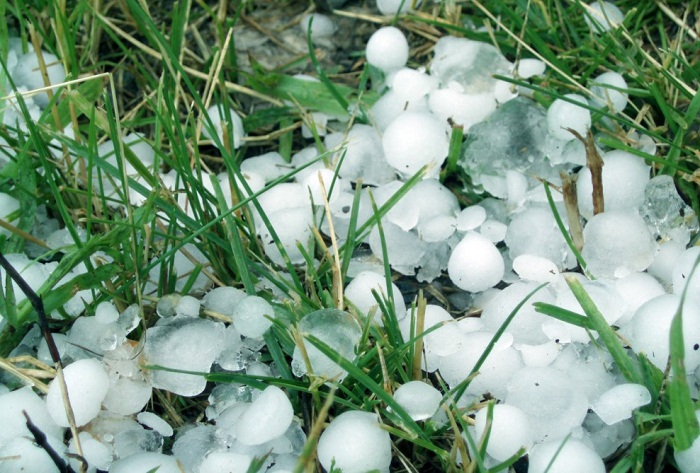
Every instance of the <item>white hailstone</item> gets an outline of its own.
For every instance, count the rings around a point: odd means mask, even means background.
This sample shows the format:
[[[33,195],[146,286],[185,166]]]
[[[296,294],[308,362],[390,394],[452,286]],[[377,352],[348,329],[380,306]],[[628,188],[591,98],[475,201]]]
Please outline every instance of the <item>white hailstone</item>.
[[[651,400],[651,396],[647,388],[642,385],[630,383],[625,383],[616,386],[605,392],[592,402],[590,407],[601,419],[605,424],[610,425],[631,418],[633,410],[648,404]]]
[[[313,223],[313,216],[310,204],[308,204],[299,207],[289,208],[267,214],[270,224],[275,231],[279,242],[292,264],[297,265],[305,263],[305,258],[298,245],[308,249],[309,243],[313,237],[311,227]],[[272,262],[280,266],[285,266],[286,262],[272,235],[271,231],[264,224],[256,229],[262,242],[265,253]]]
[[[391,80],[391,88],[401,100],[408,102],[419,100],[438,88],[439,84],[438,80],[422,71],[408,68],[402,68],[394,73]]]
[[[680,295],[685,292],[686,302],[700,306],[700,266],[695,266],[700,256],[700,247],[694,246],[683,252],[674,265],[672,276],[673,290],[675,294]]]
[[[46,87],[44,81],[39,65],[39,61],[37,56],[33,51],[25,54],[19,57],[16,66],[9,72],[17,87],[24,87],[30,90]],[[42,50],[42,54],[50,84],[53,85],[59,84],[65,81],[66,73],[62,63],[56,55]],[[34,102],[42,108],[48,105],[49,100],[46,92],[32,96]],[[52,89],[56,93],[57,89]]]
[[[327,149],[339,149],[338,153],[333,157],[336,164],[336,170],[339,176],[352,181],[356,181],[361,178],[364,184],[377,185],[385,183],[395,179],[395,172],[385,160],[381,144],[381,136],[377,128],[369,125],[355,124],[346,134],[338,133],[332,133],[326,136],[325,143]]]
[[[212,451],[206,455],[197,469],[198,473],[219,473],[223,472],[230,473],[244,473],[248,472],[252,462],[251,456],[245,454],[223,451]]]
[[[289,399],[282,389],[275,386],[268,386],[242,414],[238,419],[235,425],[235,435],[237,440],[245,445],[259,445],[284,435],[292,422],[294,414],[293,408]]]
[[[672,240],[664,242],[659,242],[659,248],[651,265],[647,268],[647,272],[662,282],[666,286],[672,286],[673,280],[673,270],[680,257],[686,249],[682,243]]]
[[[479,233],[490,241],[494,243],[498,243],[504,240],[507,233],[508,227],[500,221],[493,219],[487,219],[481,226],[479,229]]]
[[[674,458],[681,473],[700,473],[700,438],[696,438],[690,448],[681,451],[677,450],[674,451]],[[696,410],[695,415],[700,423],[700,410]]]
[[[521,254],[514,259],[512,264],[514,270],[522,280],[538,282],[553,282],[557,280],[559,276],[559,271],[555,263],[548,259],[540,256],[525,254]]]
[[[183,473],[175,457],[155,452],[141,452],[118,460],[112,463],[109,469],[110,473],[127,473],[157,471],[159,473]]]
[[[419,236],[423,241],[430,242],[440,242],[445,241],[451,237],[456,231],[456,217],[445,215],[439,215],[426,221],[418,226],[418,232]]]
[[[311,211],[308,189],[299,183],[279,183],[258,196],[258,201],[266,215],[281,211],[302,207],[306,207]],[[256,226],[264,224],[257,211],[258,210],[254,210],[255,220]],[[305,174],[302,180],[312,174],[316,174],[316,171],[309,171],[309,173]],[[302,178],[298,174],[296,178]]]
[[[45,265],[37,262],[32,262],[25,254],[6,254],[5,257],[8,261],[34,291],[38,291],[44,282],[49,278],[50,272]],[[13,280],[12,285],[16,303],[18,303],[26,299],[26,295]],[[4,286],[7,280],[7,276],[4,268],[0,268],[0,280]]]
[[[200,312],[201,304],[200,300],[194,297],[187,295],[180,297],[174,309],[177,316],[178,315],[188,317],[198,317]]]
[[[64,368],[64,376],[70,402],[75,419],[75,423],[79,427],[88,423],[99,414],[102,402],[107,394],[110,382],[109,377],[101,363],[94,359],[83,359],[74,362]],[[56,424],[67,428],[70,424],[67,417],[61,387],[57,378],[50,383],[46,399],[47,407],[51,416]]]
[[[605,473],[606,469],[603,461],[595,451],[579,440],[571,438],[551,441],[534,446],[530,452],[528,473]]]
[[[447,356],[453,354],[465,343],[464,334],[449,313],[439,305],[427,304],[425,310],[423,326],[424,333],[428,332],[423,337],[426,369],[430,372],[436,370],[439,356]],[[417,318],[412,313],[414,309],[409,309],[405,317],[398,323],[403,338],[406,342],[417,335]]]
[[[281,154],[273,151],[257,156],[245,158],[240,165],[240,170],[242,174],[253,173],[263,178],[265,183],[272,181],[281,177],[291,171],[291,165],[285,161]]]
[[[246,136],[242,120],[236,111],[226,105],[217,105],[212,106],[206,111],[206,115],[210,118],[214,128],[214,132],[218,137],[223,146],[233,136],[233,149],[237,149],[241,147],[243,143],[243,137]],[[209,139],[213,139],[212,131],[208,120],[203,120],[202,134]],[[226,124],[227,136],[224,136],[224,126]],[[224,107],[228,107],[228,111],[224,110]],[[230,119],[230,123],[225,122]]]
[[[349,313],[335,309],[321,309],[306,315],[299,324],[299,332],[303,335],[312,335],[330,347],[339,356],[352,362],[356,356],[355,352],[360,340],[362,332],[360,325]],[[311,369],[316,376],[341,381],[348,374],[335,361],[324,354],[309,341],[303,340],[304,346],[307,358],[309,359],[305,360],[299,347],[295,347],[291,366],[295,376],[302,376],[308,373],[307,360],[310,365]]]
[[[80,441],[81,453],[89,465],[88,473],[93,473],[98,469],[104,471],[108,470],[113,460],[113,454],[109,447],[102,442],[94,438],[90,433],[82,431],[78,435]],[[77,456],[78,453],[75,438],[71,438],[68,448],[68,452]],[[82,463],[76,458],[72,457],[70,460],[70,464],[74,471],[80,471]]]
[[[604,205],[605,211],[614,210],[628,210],[641,206],[644,202],[644,195],[645,187],[650,178],[649,173],[650,167],[639,157],[625,151],[615,150],[603,154],[602,182],[604,195]],[[583,167],[578,175],[577,184],[577,196],[580,213],[584,218],[589,219],[593,216],[592,185],[591,173],[588,167]]]
[[[4,193],[0,193],[0,219],[10,224],[14,224],[17,217],[19,217],[19,212],[14,218],[10,218],[11,215],[20,209],[20,204],[18,200],[8,194]],[[0,226],[0,235],[10,236],[10,231]]]
[[[634,273],[615,281],[615,288],[625,303],[625,313],[614,323],[621,327],[629,322],[641,305],[655,297],[663,295],[667,293],[661,283],[648,272]]]
[[[504,274],[505,264],[502,256],[494,244],[483,236],[470,230],[454,249],[448,262],[448,274],[454,284],[465,291],[474,292],[481,292],[494,286],[500,282]]]
[[[613,210],[596,215],[588,221],[583,231],[584,241],[584,247],[581,254],[587,265],[587,270],[597,277],[618,278],[626,276],[633,272],[645,270],[652,262],[658,246],[643,219],[635,211]]]
[[[633,349],[646,355],[652,363],[662,371],[666,369],[670,351],[670,332],[672,321],[680,305],[681,296],[674,294],[666,294],[654,298],[643,304],[636,312],[630,323],[631,333],[629,337]],[[687,371],[692,373],[700,364],[700,314],[700,307],[685,300],[682,313],[684,349],[685,355],[684,363]]]
[[[529,185],[527,178],[523,173],[512,170],[507,170],[506,173],[507,196],[509,203],[515,206],[519,206],[523,204],[525,200]]]
[[[336,172],[329,169],[322,169],[314,172],[305,178],[302,184],[308,191],[312,200],[313,204],[323,206],[326,200],[333,202],[343,191],[348,192],[352,191],[350,182],[339,177]],[[323,186],[321,184],[322,180]]]
[[[376,4],[379,11],[384,15],[394,15],[400,13],[404,13],[408,11],[411,7],[413,0],[376,0]],[[417,7],[419,4],[420,6],[421,0],[415,2]]]
[[[526,367],[515,373],[507,386],[506,404],[516,406],[526,413],[530,421],[533,432],[533,439],[535,443],[566,436],[574,430],[580,427],[587,414],[589,402],[585,394],[581,390],[564,371],[550,367],[537,368],[533,367]]]
[[[387,215],[387,219],[405,231],[410,230],[417,226],[421,226],[431,219],[440,216],[454,217],[459,210],[459,202],[453,193],[436,179],[424,179],[413,186],[392,208]],[[390,185],[384,188],[386,194],[379,196],[375,194],[376,199],[381,198],[382,204],[390,198],[404,184],[399,181],[395,181]],[[377,199],[377,205],[381,205]]]
[[[517,346],[517,348],[521,355],[524,365],[530,367],[545,367],[550,365],[557,357],[561,351],[561,345],[552,340],[538,345],[531,345],[521,344]]]
[[[541,302],[553,304],[555,299],[551,291],[547,288],[542,288],[534,294],[520,309],[507,328],[507,332],[513,334],[517,343],[538,344],[546,342],[547,338],[542,329],[542,324],[550,319],[546,316],[537,312],[532,303]],[[528,294],[537,288],[537,284],[533,282],[516,282],[498,293],[484,305],[481,319],[486,330],[494,331],[498,330],[509,316]]]
[[[58,473],[59,470],[45,449],[39,446],[29,437],[19,437],[9,440],[7,443],[0,445],[0,471],[11,473],[35,472],[48,473]],[[63,459],[65,459],[65,447],[59,439],[54,437],[47,437],[47,442],[59,455]]]
[[[370,112],[373,124],[380,131],[384,131],[398,116],[407,111],[416,112],[428,112],[428,99],[423,97],[415,101],[406,102],[399,97],[392,89],[381,96],[371,107]]]
[[[335,24],[329,16],[322,14],[315,13],[302,16],[299,25],[305,36],[311,26],[311,38],[315,40],[331,37],[337,29]]]
[[[577,104],[588,105],[586,98],[578,94],[565,94],[564,98],[556,99],[550,106],[547,112],[547,126],[550,134],[557,139],[568,141],[575,139],[575,136],[565,128],[571,128],[585,138],[587,131],[591,124],[591,116],[589,110]]]
[[[203,305],[205,309],[219,313],[223,315],[232,316],[234,308],[243,299],[248,296],[244,291],[233,287],[217,287],[208,292],[203,298]]]
[[[477,229],[486,220],[487,216],[486,210],[481,205],[473,205],[468,207],[467,207],[461,211],[457,218],[457,230],[463,232]]]
[[[441,393],[436,388],[421,381],[410,381],[401,385],[394,393],[393,398],[409,415],[413,420],[418,421],[424,420],[433,416],[439,407],[442,397]]]
[[[149,412],[141,412],[137,415],[137,419],[139,423],[155,431],[156,431],[164,437],[168,437],[172,436],[174,432],[172,427],[164,420],[160,417],[153,413]]]
[[[274,318],[274,310],[268,301],[258,296],[247,296],[238,303],[235,307],[232,314],[233,324],[237,331],[243,336],[253,338],[261,338],[264,334],[272,325],[270,318]]]
[[[25,387],[0,395],[0,424],[2,428],[0,432],[0,446],[17,437],[27,437],[32,436],[26,425],[26,419],[22,413],[26,412],[36,426],[43,432],[52,437],[63,438],[63,429],[56,425],[49,413],[45,402],[29,387]]]
[[[366,57],[369,64],[386,72],[398,69],[405,66],[409,55],[409,45],[402,31],[395,27],[388,26],[381,28],[374,32],[367,42],[366,49]]]
[[[354,277],[352,281],[347,285],[344,291],[344,296],[351,304],[355,306],[362,315],[368,315],[373,312],[374,314],[374,321],[383,326],[382,318],[382,314],[378,307],[378,304],[371,291],[375,291],[383,299],[389,296],[388,294],[385,276],[371,271],[362,271]],[[406,307],[402,294],[396,285],[392,283],[391,284],[395,307],[395,312],[398,319],[400,319],[406,314]]]
[[[420,170],[423,166],[428,165],[427,176],[436,176],[447,155],[449,146],[449,141],[445,128],[433,114],[422,112],[404,112],[391,123],[384,132],[382,143],[387,162],[404,176],[411,176]]]
[[[628,93],[623,91],[627,89],[627,83],[621,74],[610,71],[599,75],[591,80],[595,84],[590,88],[593,95],[592,105],[601,108],[609,106],[610,111],[614,113],[622,112],[625,108],[628,102]]]
[[[504,334],[493,347],[493,349],[480,368],[477,375],[468,385],[466,394],[480,397],[486,393],[497,399],[503,399],[507,393],[506,388],[508,383],[515,374],[523,369],[523,365],[518,353],[513,346],[513,336],[509,334]],[[465,333],[457,351],[449,355],[439,357],[438,366],[440,374],[451,389],[463,382],[471,373],[479,359],[490,344],[494,336],[492,332],[480,331]]]
[[[428,104],[430,111],[444,123],[451,119],[456,125],[462,125],[466,132],[471,126],[484,120],[497,108],[497,102],[495,96],[491,93],[480,93],[466,94],[458,90],[451,88],[441,88],[431,92],[428,99]]]
[[[376,414],[358,411],[347,411],[336,417],[321,435],[318,444],[317,453],[320,463],[326,471],[330,471],[332,465],[346,473],[362,473],[372,470],[377,470],[381,472],[388,472],[391,461],[391,441],[388,431],[381,428]]]
[[[303,182],[306,177],[318,170],[326,168],[324,161],[319,158],[319,153],[315,146],[312,145],[305,148],[293,155],[291,159],[291,166],[295,171],[294,178],[297,183]],[[275,186],[270,189],[266,193],[271,191],[275,192],[276,187],[287,186],[286,182]]]
[[[544,74],[546,68],[546,64],[542,61],[538,59],[530,58],[525,58],[520,60],[517,64],[517,71],[520,78],[526,79]]]
[[[625,16],[617,6],[610,2],[598,0],[584,6],[585,14],[585,21],[593,33],[599,33],[608,31],[615,28],[621,24]]]
[[[116,380],[112,380],[109,389],[103,401],[104,408],[110,412],[115,414],[127,416],[141,411],[151,399],[152,392],[152,388],[151,384],[141,379],[135,379],[119,376]]]
[[[493,406],[489,439],[486,445],[486,451],[490,456],[499,461],[504,461],[511,457],[522,448],[529,450],[533,443],[531,426],[527,415],[520,409],[514,406],[503,404],[498,404]],[[477,412],[475,418],[475,431],[477,436],[480,440],[485,433],[488,416],[488,408],[484,407]]]
[[[101,324],[107,324],[111,323],[116,322],[119,317],[119,313],[116,308],[111,302],[107,301],[103,301],[96,307],[95,312],[95,319]]]
[[[147,364],[155,365],[187,371],[204,372],[209,372],[212,364],[224,348],[225,330],[224,324],[205,319],[188,317],[176,317],[173,321],[147,329],[147,341],[143,355]],[[158,370],[152,370],[150,374],[153,387],[164,389],[183,396],[192,396],[200,394],[206,388],[206,379],[199,375]]]

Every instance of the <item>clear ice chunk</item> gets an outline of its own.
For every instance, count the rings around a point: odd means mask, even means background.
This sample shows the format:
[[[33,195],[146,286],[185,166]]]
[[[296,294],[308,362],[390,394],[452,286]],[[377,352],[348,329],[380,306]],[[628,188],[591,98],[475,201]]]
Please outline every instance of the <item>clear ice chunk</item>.
[[[686,204],[678,194],[672,177],[667,175],[658,175],[647,182],[644,191],[644,201],[640,213],[646,222],[654,231],[654,236],[666,240],[674,240],[686,246],[690,240],[691,235],[697,233],[699,228],[697,217],[691,207]]]
[[[359,324],[349,313],[335,309],[321,309],[305,316],[299,324],[299,332],[303,335],[312,335],[330,347],[340,356],[350,361],[355,360],[355,351],[359,343],[361,335],[361,328]],[[311,369],[316,376],[341,381],[348,374],[337,363],[324,354],[310,342],[304,338],[303,345],[307,356],[307,360],[303,357],[301,349],[297,346],[294,350],[292,364],[292,370],[296,376],[303,376],[308,372],[306,361],[308,361]]]

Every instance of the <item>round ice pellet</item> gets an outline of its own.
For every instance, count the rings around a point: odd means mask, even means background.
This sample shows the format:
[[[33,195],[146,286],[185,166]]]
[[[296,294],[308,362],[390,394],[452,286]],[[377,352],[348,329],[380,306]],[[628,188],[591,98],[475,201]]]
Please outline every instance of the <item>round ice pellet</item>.
[[[559,276],[559,271],[556,265],[549,259],[534,255],[526,254],[522,254],[513,259],[513,270],[519,275],[521,279],[528,281],[541,282],[553,282],[557,280]]]
[[[630,336],[632,347],[635,351],[644,353],[654,365],[662,371],[666,369],[670,350],[670,332],[672,321],[679,307],[681,299],[677,294],[665,294],[647,301],[639,308],[630,322],[631,332]],[[682,319],[683,323],[683,336],[685,357],[684,361],[686,369],[690,372],[694,371],[700,364],[700,325],[697,321],[700,317],[700,307],[694,304],[689,304],[687,300],[683,307]]]
[[[568,439],[556,440],[540,444],[532,448],[529,457],[529,466],[528,473],[603,473],[606,471],[603,461],[597,453],[581,441],[569,437]]]
[[[700,473],[700,438],[696,438],[690,448],[681,451],[677,450],[674,451],[674,458],[681,473]],[[700,410],[696,410],[695,414],[699,422],[700,420]]]
[[[175,457],[155,452],[142,452],[118,460],[113,463],[109,469],[110,473],[126,473],[156,471],[159,473],[181,473],[182,471]]]
[[[494,244],[485,237],[470,230],[454,249],[448,262],[448,270],[449,276],[453,283],[465,291],[474,292],[481,292],[498,284],[502,278],[505,270],[505,264],[502,256]]]
[[[391,123],[384,132],[382,142],[386,160],[391,166],[405,176],[410,176],[416,173],[425,165],[429,165],[428,175],[435,174],[446,158],[448,150],[449,143],[445,128],[432,114],[423,112],[404,112]]]
[[[213,105],[206,111],[206,115],[210,118],[214,131],[218,137],[219,141],[222,145],[226,144],[231,135],[234,141],[231,144],[234,149],[238,149],[243,143],[243,139],[245,132],[242,120],[235,110],[229,108],[227,112],[222,105]],[[214,135],[211,132],[208,119],[203,121],[202,134],[206,137],[212,139]],[[224,135],[224,126],[226,126],[226,135]],[[226,122],[230,119],[230,123]]]
[[[367,43],[366,50],[366,57],[369,64],[385,71],[395,70],[405,66],[408,59],[409,51],[408,43],[403,33],[396,27],[389,26],[381,28],[373,33]]]
[[[585,20],[592,32],[597,33],[604,32],[617,27],[623,20],[625,16],[617,6],[610,2],[597,0],[584,7],[585,9]]]
[[[657,244],[648,229],[643,219],[635,212],[618,210],[604,212],[593,217],[587,224],[583,231],[584,239],[584,247],[581,254],[587,265],[587,270],[597,277],[618,278],[626,276],[633,272],[645,270],[652,262],[657,249]]]
[[[646,387],[638,384],[629,383],[625,383],[616,386],[605,392],[591,403],[591,408],[607,425],[611,425],[631,417],[633,410],[647,404],[651,401],[651,396]]]
[[[442,396],[440,392],[432,386],[420,381],[410,381],[400,386],[394,393],[394,399],[409,415],[413,420],[417,421],[424,420],[433,416],[439,407]]]
[[[326,471],[331,471],[331,465],[345,473],[363,473],[371,470],[388,471],[391,460],[391,441],[388,431],[382,429],[378,422],[376,414],[358,411],[347,411],[334,418],[319,439],[317,451],[319,461]]]
[[[645,164],[643,159],[624,151],[616,150],[603,154],[602,182],[604,194],[604,211],[630,209],[641,206],[644,202],[645,187],[650,178],[649,173],[650,167]],[[580,212],[584,218],[589,219],[593,216],[592,185],[591,173],[588,167],[583,167],[578,175],[577,184],[577,196]]]
[[[243,413],[235,424],[235,430],[236,438],[245,445],[260,445],[283,435],[289,427],[292,422],[294,414],[293,408],[289,399],[282,389],[275,386],[268,386]]]
[[[548,129],[551,135],[558,139],[569,141],[576,138],[567,128],[571,128],[585,138],[588,129],[591,124],[591,116],[589,110],[575,103],[588,105],[586,98],[578,94],[567,94],[563,97],[569,100],[560,99],[556,99],[550,106],[547,112],[547,123]]]
[[[333,21],[329,16],[322,14],[315,13],[305,15],[302,17],[299,24],[305,35],[306,35],[311,26],[311,38],[314,39],[327,38],[333,35],[336,29],[336,27]]]
[[[0,193],[0,218],[9,223],[13,223],[9,216],[20,208],[20,204],[18,200],[8,194],[4,193]],[[9,236],[10,234],[9,230],[5,229],[4,227],[0,227],[0,235],[4,235]]]
[[[464,232],[478,228],[487,218],[486,210],[482,206],[476,205],[467,207],[461,211],[457,218],[457,230]]]
[[[520,409],[514,406],[503,404],[493,405],[489,440],[485,449],[490,456],[499,461],[505,461],[523,448],[527,451],[532,445],[532,430],[527,415]],[[483,408],[475,415],[475,428],[478,439],[484,435],[488,418],[488,408]]]
[[[380,274],[369,271],[362,271],[356,275],[354,279],[346,286],[344,293],[345,297],[351,304],[355,306],[362,315],[374,314],[374,320],[378,323],[382,324],[382,313],[378,308],[379,304],[373,295],[373,291],[377,293],[381,298],[386,298],[390,295],[387,290],[386,277]],[[397,319],[401,319],[406,314],[406,306],[400,291],[396,285],[392,283],[392,291]]]
[[[621,91],[627,89],[627,83],[621,74],[610,71],[596,77],[592,80],[596,85],[591,86],[591,91],[594,96],[592,102],[593,105],[600,108],[607,106],[614,113],[618,113],[624,110],[628,101],[628,93]]]
[[[695,265],[700,255],[700,247],[695,246],[684,251],[677,260],[672,272],[673,292],[680,295],[685,291],[687,301],[692,301],[700,304],[700,290],[700,267]]]
[[[271,305],[263,298],[256,296],[248,296],[239,302],[236,306],[233,312],[233,325],[240,334],[247,337],[256,338],[260,338],[272,324],[270,318],[274,318],[274,311]]]
[[[88,423],[99,414],[102,402],[106,395],[110,385],[109,377],[100,362],[94,359],[83,359],[74,362],[64,368],[64,376],[69,398],[77,427]],[[50,383],[46,399],[47,407],[56,424],[67,428],[70,424],[67,417],[61,389],[58,378]]]

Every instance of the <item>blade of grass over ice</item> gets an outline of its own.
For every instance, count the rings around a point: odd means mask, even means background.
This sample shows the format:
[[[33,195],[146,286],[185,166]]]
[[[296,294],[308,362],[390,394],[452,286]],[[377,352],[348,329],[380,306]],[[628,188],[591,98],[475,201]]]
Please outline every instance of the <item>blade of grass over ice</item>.
[[[544,182],[543,184],[547,200],[558,228],[570,249],[575,256],[582,270],[586,272],[587,265],[580,252],[574,243],[561,218],[557,209],[551,193],[550,185],[548,182]]]
[[[386,412],[386,416],[394,421],[399,427],[404,436],[408,434],[408,439],[417,444],[430,450],[436,451],[438,450],[430,441],[423,430],[393,398],[390,394],[385,391],[382,386],[369,377],[365,372],[354,364],[343,357],[322,341],[312,335],[308,334],[303,337],[326,356],[336,363],[352,377],[362,388],[370,393],[389,408]]]
[[[541,289],[545,287],[549,283],[542,283],[525,296],[513,309],[495,333],[489,342],[486,348],[477,361],[466,379],[450,390],[446,396],[450,396],[454,398],[455,402],[459,400],[466,390],[474,376],[479,370],[488,357],[500,338],[506,331],[508,326],[528,300]]]
[[[670,356],[671,378],[668,382],[668,387],[672,422],[674,433],[674,444],[676,452],[689,449],[700,434],[700,426],[697,419],[684,362],[685,348],[685,342],[683,334],[683,316],[689,281],[684,288],[679,306],[673,318],[670,333]],[[693,270],[688,274],[692,275],[696,271],[700,262],[700,256],[694,261]]]
[[[561,308],[552,304],[540,302],[535,302],[533,305],[537,312],[544,314],[553,318],[578,327],[588,330],[592,330],[590,319],[585,316],[569,310]]]
[[[588,295],[580,281],[573,277],[566,277],[566,282],[577,300],[583,309],[590,322],[591,328],[599,334],[601,340],[617,364],[622,374],[627,381],[634,383],[645,385],[646,384],[633,360],[623,347],[621,342],[614,330],[610,327],[589,295]]]

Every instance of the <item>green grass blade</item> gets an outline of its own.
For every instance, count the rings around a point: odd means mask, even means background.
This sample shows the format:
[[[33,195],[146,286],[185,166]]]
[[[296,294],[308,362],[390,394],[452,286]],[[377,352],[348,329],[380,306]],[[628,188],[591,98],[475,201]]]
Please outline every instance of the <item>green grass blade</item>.
[[[577,300],[583,309],[590,322],[591,328],[599,334],[601,340],[617,364],[622,374],[628,382],[645,385],[638,368],[623,347],[621,342],[614,331],[608,324],[591,298],[587,293],[580,281],[573,277],[566,277],[566,281]]]
[[[545,182],[543,185],[549,205],[558,228],[570,249],[575,256],[579,264],[585,273],[587,267],[586,263],[579,250],[578,250],[565,226],[557,209],[551,193],[549,183]]]
[[[562,321],[569,324],[589,330],[591,330],[591,326],[590,319],[578,313],[561,308],[554,305],[542,302],[535,302],[533,305],[536,311],[558,320]]]
[[[684,305],[689,284],[687,284],[682,294],[681,301],[671,324],[670,337],[670,354],[671,378],[668,383],[669,399],[671,410],[671,417],[674,433],[674,445],[676,451],[682,451],[691,447],[700,434],[700,427],[695,412],[695,408],[691,394],[684,362],[685,346],[683,334],[683,319]],[[697,271],[700,256],[695,260],[694,271]]]

